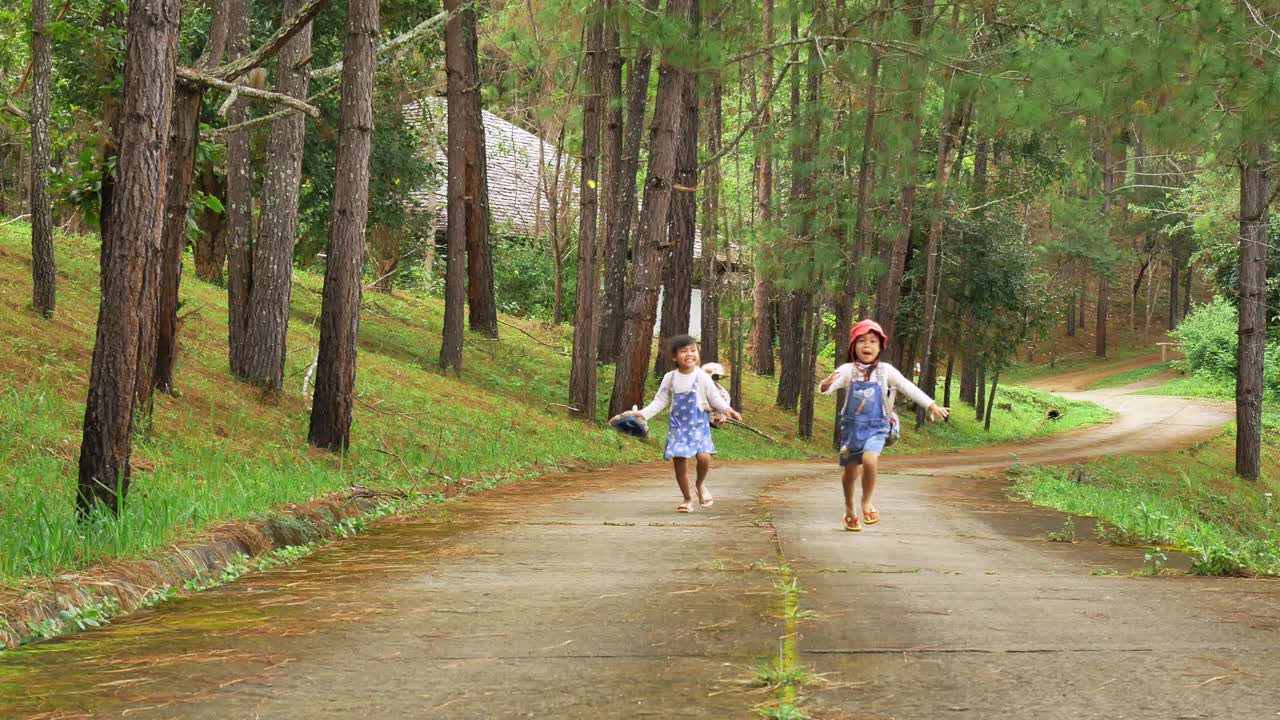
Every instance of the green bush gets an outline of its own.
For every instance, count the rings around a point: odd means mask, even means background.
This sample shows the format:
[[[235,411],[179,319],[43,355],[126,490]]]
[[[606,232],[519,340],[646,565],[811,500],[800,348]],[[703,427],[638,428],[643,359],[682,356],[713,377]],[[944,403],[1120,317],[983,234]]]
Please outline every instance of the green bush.
[[[1237,376],[1238,316],[1237,308],[1221,298],[1217,298],[1211,303],[1197,306],[1177,327],[1172,334],[1179,342],[1185,357],[1180,363],[1182,369],[1213,380],[1234,382]],[[1267,343],[1264,361],[1264,384],[1269,397],[1280,398],[1280,337]]]
[[[1178,325],[1172,334],[1178,341],[1185,358],[1183,362],[1185,369],[1197,374],[1234,378],[1237,370],[1237,346],[1238,310],[1220,297],[1210,303],[1197,306]]]

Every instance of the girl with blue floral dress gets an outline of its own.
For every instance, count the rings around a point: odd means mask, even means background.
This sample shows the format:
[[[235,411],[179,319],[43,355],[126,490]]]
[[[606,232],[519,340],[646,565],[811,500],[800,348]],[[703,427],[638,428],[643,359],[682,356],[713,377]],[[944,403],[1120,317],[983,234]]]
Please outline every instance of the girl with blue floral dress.
[[[879,513],[871,500],[878,476],[878,458],[887,444],[892,444],[898,433],[896,413],[892,411],[896,392],[901,391],[917,405],[927,408],[930,419],[943,420],[949,415],[949,410],[940,406],[927,394],[891,365],[880,361],[879,357],[888,339],[880,325],[872,320],[862,320],[852,327],[849,346],[849,362],[842,365],[820,384],[820,389],[825,395],[840,389],[848,389],[846,401],[840,415],[841,439],[839,462],[843,470],[842,481],[845,503],[844,528],[850,531],[861,531],[853,503],[855,481],[860,471],[862,482],[862,513],[864,524],[873,525],[879,522]]]
[[[692,512],[694,501],[688,477],[688,459],[696,460],[696,487],[699,504],[705,508],[713,506],[714,499],[705,485],[711,457],[716,451],[710,435],[710,409],[741,422],[741,415],[728,404],[716,389],[714,381],[701,368],[697,341],[687,334],[670,338],[666,345],[677,368],[665,374],[653,401],[643,409],[630,411],[622,414],[642,417],[646,422],[671,405],[669,427],[663,458],[673,462],[675,477],[683,499],[676,512]]]

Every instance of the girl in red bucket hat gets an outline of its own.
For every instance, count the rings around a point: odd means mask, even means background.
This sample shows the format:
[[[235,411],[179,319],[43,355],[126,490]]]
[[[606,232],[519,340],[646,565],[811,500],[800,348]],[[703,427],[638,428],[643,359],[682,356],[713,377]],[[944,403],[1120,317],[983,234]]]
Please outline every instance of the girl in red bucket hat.
[[[878,470],[878,459],[884,448],[896,442],[901,428],[893,408],[897,391],[901,391],[915,404],[928,408],[929,418],[937,420],[944,419],[950,414],[894,367],[878,360],[889,339],[879,324],[871,320],[861,320],[851,330],[848,352],[851,361],[838,367],[819,387],[826,395],[843,388],[849,391],[840,417],[841,439],[839,462],[843,469],[842,481],[845,501],[844,528],[850,531],[862,530],[853,503],[855,480],[860,467],[862,479],[862,517],[866,525],[879,523],[879,514],[872,501]]]

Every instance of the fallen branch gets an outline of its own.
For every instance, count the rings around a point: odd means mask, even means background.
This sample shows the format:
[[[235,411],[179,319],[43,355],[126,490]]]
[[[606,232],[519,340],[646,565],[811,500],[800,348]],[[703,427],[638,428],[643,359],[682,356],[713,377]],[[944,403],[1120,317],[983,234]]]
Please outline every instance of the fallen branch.
[[[2,227],[22,220],[30,217],[30,214],[23,214],[10,219],[10,220],[0,223],[0,227]]]
[[[559,348],[537,337],[517,326],[499,319],[499,324],[512,328],[520,332],[544,346],[553,349],[558,353],[567,356],[572,354],[561,348]]]
[[[178,77],[186,81],[204,85],[225,91],[238,93],[244,96],[263,100],[276,104],[287,106],[315,118],[320,117],[320,111],[315,107],[301,100],[275,92],[260,90],[244,85],[228,82],[190,67],[178,67],[177,72]]]
[[[761,431],[743,422],[734,420],[730,418],[726,418],[727,422],[735,426],[741,427],[762,437],[772,443],[779,444],[779,443],[776,439]]]

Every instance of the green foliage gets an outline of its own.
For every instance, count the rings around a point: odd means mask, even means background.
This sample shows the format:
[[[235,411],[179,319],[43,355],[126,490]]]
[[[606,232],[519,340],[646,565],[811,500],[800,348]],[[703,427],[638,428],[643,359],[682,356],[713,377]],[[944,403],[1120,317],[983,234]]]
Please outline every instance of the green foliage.
[[[1201,376],[1210,384],[1233,385],[1237,374],[1238,312],[1235,306],[1220,298],[1215,298],[1213,302],[1195,307],[1171,334],[1179,341],[1184,356],[1183,367],[1196,376]],[[1267,343],[1264,361],[1264,384],[1269,397],[1280,397],[1280,337]]]

